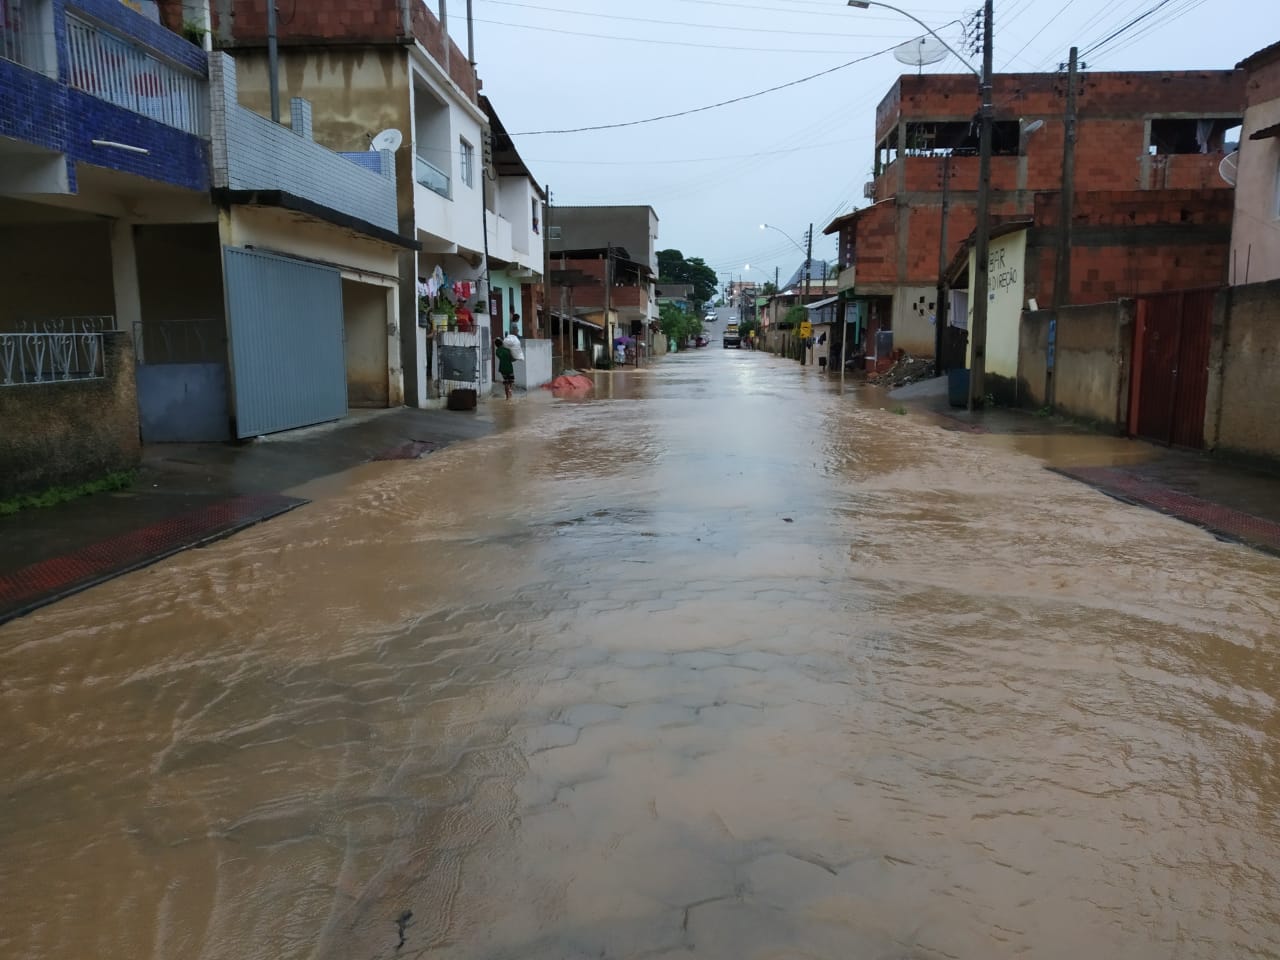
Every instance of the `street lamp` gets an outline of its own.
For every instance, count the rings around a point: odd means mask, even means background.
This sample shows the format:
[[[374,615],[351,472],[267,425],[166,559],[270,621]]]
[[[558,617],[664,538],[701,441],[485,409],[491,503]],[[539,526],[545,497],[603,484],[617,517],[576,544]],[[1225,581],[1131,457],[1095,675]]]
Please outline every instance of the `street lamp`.
[[[929,26],[909,12],[888,3],[880,2],[880,0],[847,0],[847,6],[862,9],[868,9],[872,6],[884,7],[910,19],[925,30],[938,41],[981,80],[981,75],[978,70],[971,65],[940,36]]]
[[[978,77],[980,85],[980,115],[979,175],[974,248],[974,279],[972,292],[973,318],[970,332],[971,362],[968,407],[969,411],[981,405],[984,394],[985,348],[988,313],[988,282],[990,227],[989,219],[993,113],[992,91],[993,49],[993,0],[984,0],[983,57],[982,72],[978,71],[922,21],[908,12],[881,0],[847,0],[848,6],[862,9],[877,6],[892,10],[918,24],[942,44]]]
[[[784,236],[787,239],[803,253],[805,252],[805,248],[801,244],[780,228],[766,223],[761,223],[758,227],[762,230],[772,229]]]

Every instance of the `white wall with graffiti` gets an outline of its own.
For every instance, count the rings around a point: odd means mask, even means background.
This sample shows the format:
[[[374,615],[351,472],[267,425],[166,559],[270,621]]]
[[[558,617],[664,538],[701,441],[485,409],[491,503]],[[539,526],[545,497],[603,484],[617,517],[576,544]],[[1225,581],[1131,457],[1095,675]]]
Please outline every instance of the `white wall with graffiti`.
[[[1020,316],[1024,306],[1024,284],[1027,231],[1023,229],[991,239],[989,247],[986,367],[987,373],[1017,379]],[[971,249],[969,260],[969,291],[974,288],[974,257]],[[971,297],[968,308],[968,328],[972,330],[973,303]],[[971,352],[967,364],[972,367]]]

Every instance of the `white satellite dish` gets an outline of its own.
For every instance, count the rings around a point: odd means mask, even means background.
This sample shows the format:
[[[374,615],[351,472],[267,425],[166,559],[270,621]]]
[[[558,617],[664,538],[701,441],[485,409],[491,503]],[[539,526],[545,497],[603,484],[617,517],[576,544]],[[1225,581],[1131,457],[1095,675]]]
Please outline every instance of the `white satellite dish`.
[[[1218,169],[1220,175],[1225,182],[1234,187],[1236,185],[1238,173],[1238,163],[1239,151],[1235,150],[1224,157],[1220,163]]]
[[[397,129],[392,128],[381,131],[373,138],[370,145],[370,151],[388,150],[393,152],[399,149],[403,142],[403,134]]]
[[[919,67],[923,65],[936,63],[946,58],[948,52],[945,46],[937,38],[926,35],[901,44],[892,49],[893,55],[899,62]]]

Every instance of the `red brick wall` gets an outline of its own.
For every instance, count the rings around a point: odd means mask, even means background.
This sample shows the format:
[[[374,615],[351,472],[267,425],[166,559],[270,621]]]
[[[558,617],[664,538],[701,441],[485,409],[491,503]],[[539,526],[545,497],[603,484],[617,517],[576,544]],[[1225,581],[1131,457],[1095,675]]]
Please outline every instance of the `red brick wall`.
[[[597,283],[591,286],[575,286],[565,300],[568,304],[570,295],[574,307],[604,308],[604,287],[605,259],[568,259],[562,268],[560,259],[552,257],[552,270],[577,270],[595,279]],[[636,286],[615,286],[611,292],[611,307],[616,308],[635,308],[647,305],[647,290]],[[561,302],[560,287],[552,283],[550,290],[552,302],[558,310]]]
[[[357,44],[407,42],[401,12],[402,3],[410,4],[412,34],[438,64],[444,66],[446,43],[449,50],[449,74],[469,99],[476,103],[479,88],[474,70],[456,43],[446,37],[439,21],[422,0],[298,0],[289,16],[278,19],[278,38],[282,46]],[[261,46],[266,43],[267,0],[216,0],[214,7],[214,34],[220,47]],[[177,6],[179,30],[181,25],[181,0],[161,0],[168,7]],[[223,22],[219,9],[229,10],[229,24]],[[171,10],[161,10],[167,24],[174,15]]]
[[[1241,114],[1245,100],[1243,71],[1201,71],[1083,73],[1077,97],[1078,117],[1138,117],[1165,112]],[[900,116],[912,118],[968,120],[977,114],[980,104],[977,81],[971,74],[909,75],[901,76],[877,111],[876,138],[877,143],[895,126]],[[1061,117],[1065,103],[1065,74],[1042,73],[1038,74],[996,74],[993,81],[993,98],[997,119],[1014,120],[1033,117]]]
[[[400,0],[308,0],[296,3],[291,15],[278,17],[278,38],[281,45],[323,41],[392,41],[402,36],[400,6]],[[267,0],[229,0],[229,3],[214,3],[214,33],[224,41],[223,45],[263,45],[266,41]],[[222,23],[218,8],[230,7],[230,26]]]
[[[1077,194],[1073,208],[1073,245],[1071,259],[1071,289],[1066,302],[1074,304],[1093,303],[1148,292],[1219,285],[1225,283],[1233,202],[1232,193],[1213,189]],[[1035,290],[1027,292],[1045,303],[1052,302],[1056,233],[1060,218],[1060,199],[1057,193],[1036,194],[1035,217],[1041,242],[1034,252],[1035,266],[1027,272],[1040,278]]]
[[[892,201],[871,207],[857,219],[856,256],[856,283],[895,283],[897,279],[897,219],[898,213],[896,205]]]

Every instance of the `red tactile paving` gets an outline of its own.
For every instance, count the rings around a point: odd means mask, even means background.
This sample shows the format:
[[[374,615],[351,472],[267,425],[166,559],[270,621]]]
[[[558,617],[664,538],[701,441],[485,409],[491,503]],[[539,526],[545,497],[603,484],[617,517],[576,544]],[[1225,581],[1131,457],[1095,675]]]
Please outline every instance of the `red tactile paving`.
[[[430,441],[411,440],[385,450],[374,457],[374,461],[417,459],[436,449],[436,444]]]
[[[1221,537],[1243,543],[1280,556],[1280,524],[1260,517],[1214,503],[1174,489],[1125,469],[1111,467],[1057,468],[1058,473],[1083,482],[1119,499],[1150,508],[1201,527]]]
[[[97,543],[65,555],[33,564],[9,574],[0,574],[0,624],[14,618],[114,577],[139,568],[186,549],[211,542],[306,503],[306,500],[275,494],[256,494],[233,497]]]

